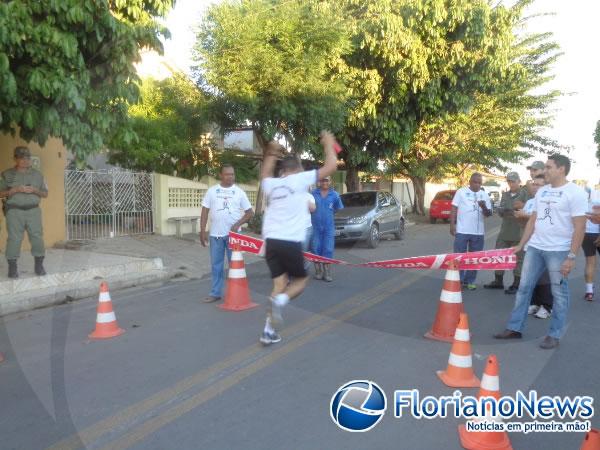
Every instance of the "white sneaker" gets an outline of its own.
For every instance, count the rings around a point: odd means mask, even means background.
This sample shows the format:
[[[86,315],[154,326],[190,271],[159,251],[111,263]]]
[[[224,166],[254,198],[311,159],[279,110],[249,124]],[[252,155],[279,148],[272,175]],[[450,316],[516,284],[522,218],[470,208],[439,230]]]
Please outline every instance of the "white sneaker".
[[[528,313],[529,315],[533,315],[541,308],[537,305],[530,305],[528,309]]]
[[[541,306],[535,315],[535,317],[536,317],[540,319],[545,319],[549,318],[551,314],[543,307],[545,306]]]

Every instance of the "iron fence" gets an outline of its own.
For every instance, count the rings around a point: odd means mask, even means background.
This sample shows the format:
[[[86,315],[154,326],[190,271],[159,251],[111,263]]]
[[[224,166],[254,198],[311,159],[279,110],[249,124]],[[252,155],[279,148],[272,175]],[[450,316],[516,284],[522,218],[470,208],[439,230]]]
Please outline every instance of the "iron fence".
[[[144,173],[113,171],[81,171],[65,170],[65,213],[67,236],[68,240],[83,239],[93,239],[134,234],[147,234],[153,232],[154,213],[153,194],[154,188],[152,174]]]

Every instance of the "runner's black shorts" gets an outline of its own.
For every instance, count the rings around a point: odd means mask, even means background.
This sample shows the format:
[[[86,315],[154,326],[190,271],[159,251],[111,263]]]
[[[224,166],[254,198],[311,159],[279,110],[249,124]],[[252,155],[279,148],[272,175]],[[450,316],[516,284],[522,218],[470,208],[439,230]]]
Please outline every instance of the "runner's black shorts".
[[[304,260],[302,252],[302,243],[275,239],[267,238],[265,242],[266,248],[266,261],[271,273],[272,278],[278,277],[284,274],[296,278],[303,278],[308,275],[304,266]]]
[[[595,255],[596,251],[600,254],[600,247],[596,247],[594,243],[600,234],[596,233],[585,233],[582,245],[583,250],[586,257],[590,257]]]

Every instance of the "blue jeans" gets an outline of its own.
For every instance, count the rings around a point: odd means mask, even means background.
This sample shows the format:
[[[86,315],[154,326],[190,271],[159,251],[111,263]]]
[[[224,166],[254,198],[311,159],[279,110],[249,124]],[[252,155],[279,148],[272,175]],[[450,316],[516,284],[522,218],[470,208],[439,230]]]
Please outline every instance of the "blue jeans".
[[[560,273],[560,268],[570,251],[545,251],[529,247],[526,253],[522,270],[522,275],[518,291],[516,295],[516,301],[506,328],[513,331],[523,332],[528,313],[528,309],[533,292],[538,280],[545,270],[548,269],[552,294],[554,300],[550,325],[549,336],[559,339],[562,334],[566,323],[570,300],[570,296],[567,278]]]
[[[209,296],[222,297],[223,286],[224,282],[224,265],[225,253],[229,262],[231,259],[231,251],[228,247],[228,236],[218,237],[210,236],[209,240],[210,244],[210,256],[212,272],[212,284]]]
[[[454,252],[457,253],[474,252],[483,250],[484,246],[484,235],[477,235],[456,233],[454,244]],[[462,283],[469,284],[474,284],[477,275],[477,271],[471,270],[469,271],[460,271],[460,278]]]

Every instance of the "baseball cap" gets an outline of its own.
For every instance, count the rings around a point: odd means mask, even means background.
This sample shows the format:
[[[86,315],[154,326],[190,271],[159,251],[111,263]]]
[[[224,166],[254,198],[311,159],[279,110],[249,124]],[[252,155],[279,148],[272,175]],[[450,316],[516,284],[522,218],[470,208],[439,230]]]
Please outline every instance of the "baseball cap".
[[[540,169],[544,169],[545,167],[545,163],[541,161],[534,161],[530,166],[526,166],[528,170],[535,169],[535,170]]]
[[[14,157],[17,158],[22,158],[31,157],[31,153],[30,151],[27,147],[19,146],[14,149]]]
[[[507,172],[506,179],[509,181],[520,181],[520,177],[518,173],[516,172],[509,172],[508,174]]]

